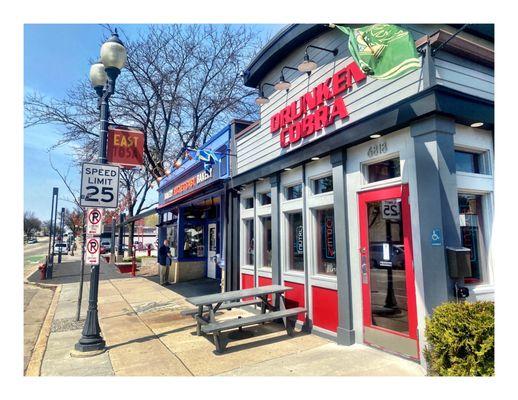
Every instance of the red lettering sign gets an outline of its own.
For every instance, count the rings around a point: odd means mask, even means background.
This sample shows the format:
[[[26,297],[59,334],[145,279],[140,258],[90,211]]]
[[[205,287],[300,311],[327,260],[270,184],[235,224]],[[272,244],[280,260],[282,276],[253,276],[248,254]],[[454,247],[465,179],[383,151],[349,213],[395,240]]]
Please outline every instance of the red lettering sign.
[[[113,126],[109,126],[108,133],[107,158],[109,163],[117,164],[125,168],[132,168],[143,164],[143,156],[144,134],[140,131],[129,127]]]
[[[324,128],[335,123],[336,119],[343,119],[348,117],[349,113],[343,98],[339,96],[352,87],[353,82],[360,82],[367,78],[355,62],[353,62],[337,72],[331,77],[319,84],[310,92],[303,95],[297,100],[272,116],[270,120],[270,132],[273,134],[279,131],[280,145],[284,148],[296,143],[306,137],[310,136]]]

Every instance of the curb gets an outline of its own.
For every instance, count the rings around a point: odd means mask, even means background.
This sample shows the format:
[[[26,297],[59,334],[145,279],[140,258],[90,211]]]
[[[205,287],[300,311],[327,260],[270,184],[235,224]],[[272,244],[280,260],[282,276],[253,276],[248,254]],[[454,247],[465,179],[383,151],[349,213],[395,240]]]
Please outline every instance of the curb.
[[[61,285],[57,286],[53,286],[55,289],[53,298],[38,337],[25,373],[25,376],[40,376],[42,363],[46,348],[49,335],[50,336],[52,324],[58,303],[61,291]],[[34,284],[38,286],[40,284]]]

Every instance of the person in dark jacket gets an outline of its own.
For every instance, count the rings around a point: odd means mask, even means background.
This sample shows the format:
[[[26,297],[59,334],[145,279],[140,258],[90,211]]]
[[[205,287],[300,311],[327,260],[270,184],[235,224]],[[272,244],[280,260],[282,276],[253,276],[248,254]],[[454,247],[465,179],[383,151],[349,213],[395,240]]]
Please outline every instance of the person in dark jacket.
[[[160,284],[164,286],[169,284],[169,269],[171,256],[171,252],[168,240],[164,240],[163,245],[159,247],[158,254],[158,260],[159,270]]]

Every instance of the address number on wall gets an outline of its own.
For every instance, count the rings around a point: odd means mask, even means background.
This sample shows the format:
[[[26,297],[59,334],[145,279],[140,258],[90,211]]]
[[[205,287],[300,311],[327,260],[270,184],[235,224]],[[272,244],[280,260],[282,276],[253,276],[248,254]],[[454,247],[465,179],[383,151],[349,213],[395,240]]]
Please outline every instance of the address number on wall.
[[[367,156],[372,158],[373,157],[383,154],[387,152],[387,144],[386,142],[382,142],[370,146],[367,153]]]

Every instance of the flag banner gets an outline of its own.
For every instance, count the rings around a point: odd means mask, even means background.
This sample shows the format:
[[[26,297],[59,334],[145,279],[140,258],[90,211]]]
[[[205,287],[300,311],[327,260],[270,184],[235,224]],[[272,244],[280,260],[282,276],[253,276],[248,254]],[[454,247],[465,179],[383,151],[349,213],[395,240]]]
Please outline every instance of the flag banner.
[[[349,36],[348,45],[349,50],[354,60],[366,74],[371,76],[376,79],[387,80],[397,78],[409,72],[420,68],[421,62],[419,55],[416,49],[414,40],[410,32],[396,25],[384,24],[375,24],[361,28],[353,29],[345,26],[335,25],[336,27]]]

